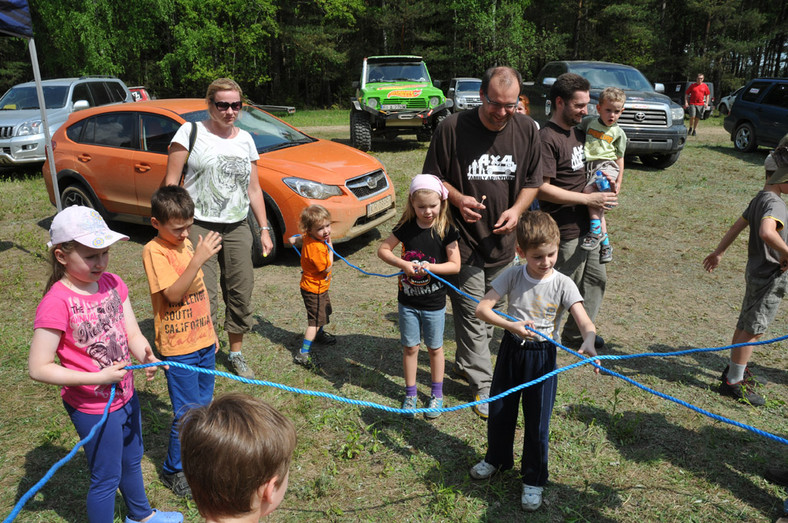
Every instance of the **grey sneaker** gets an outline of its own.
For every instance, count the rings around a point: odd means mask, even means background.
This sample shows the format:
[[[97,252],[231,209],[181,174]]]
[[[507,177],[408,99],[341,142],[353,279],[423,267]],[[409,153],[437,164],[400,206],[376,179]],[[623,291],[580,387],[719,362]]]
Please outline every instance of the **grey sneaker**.
[[[252,369],[248,365],[244,358],[243,354],[237,352],[237,356],[230,356],[230,362],[232,365],[234,371],[238,376],[249,379],[254,379],[255,375]]]
[[[192,493],[190,487],[182,471],[171,474],[163,474],[161,478],[162,484],[171,490],[176,496],[181,497],[192,498]]]
[[[417,408],[417,396],[406,396],[401,408],[404,410],[412,410]],[[403,416],[410,418],[415,418],[415,414],[411,413],[403,413]]]
[[[443,398],[438,398],[432,395],[428,404],[427,408],[431,409],[435,408],[436,409],[443,409]],[[441,412],[425,412],[423,416],[427,419],[434,419],[438,418],[441,414]]]
[[[484,460],[482,460],[471,468],[469,472],[470,475],[473,479],[480,480],[488,479],[494,475],[499,471],[499,468],[489,463]]]
[[[595,249],[601,242],[605,238],[606,234],[600,231],[599,233],[594,233],[590,232],[586,234],[581,243],[580,247],[584,250],[591,251]]]
[[[473,412],[477,414],[480,418],[486,420],[489,416],[489,402],[486,402],[472,407]],[[475,395],[475,401],[489,400],[489,393],[479,393]]]
[[[613,259],[613,249],[611,245],[602,245],[600,249],[600,255],[599,260],[600,264],[605,264],[611,262]]]
[[[294,357],[294,362],[301,365],[307,366],[311,365],[312,361],[310,352],[305,353],[298,351]]]
[[[521,505],[524,510],[529,511],[535,511],[542,505],[543,487],[532,486],[523,484],[521,499]]]
[[[765,405],[765,398],[756,391],[759,386],[755,380],[746,378],[733,384],[728,382],[725,373],[721,379],[720,394],[732,396],[742,402],[755,406],[761,406]]]

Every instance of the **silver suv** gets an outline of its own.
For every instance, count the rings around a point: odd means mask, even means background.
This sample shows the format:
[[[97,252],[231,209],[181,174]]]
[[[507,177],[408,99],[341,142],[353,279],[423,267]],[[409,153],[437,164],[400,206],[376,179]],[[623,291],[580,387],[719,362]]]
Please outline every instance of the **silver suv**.
[[[46,158],[44,145],[45,139],[42,126],[40,110],[34,81],[15,85],[0,98],[0,165],[17,166],[44,162]],[[123,102],[132,102],[133,99],[126,85],[119,79],[112,77],[81,77],[45,80],[42,84],[50,133],[53,134],[66,120],[72,112],[90,107]]]
[[[447,95],[447,99],[453,100],[453,112],[474,108],[482,105],[480,95],[481,79],[469,77],[461,77],[451,79]]]

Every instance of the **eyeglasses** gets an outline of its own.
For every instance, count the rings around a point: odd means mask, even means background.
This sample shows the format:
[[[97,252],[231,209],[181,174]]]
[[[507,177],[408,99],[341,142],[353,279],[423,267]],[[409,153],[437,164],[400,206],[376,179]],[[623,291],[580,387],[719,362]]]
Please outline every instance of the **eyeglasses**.
[[[240,111],[244,103],[241,101],[232,102],[232,103],[221,101],[213,101],[213,103],[218,110],[223,112],[230,108],[234,111]]]
[[[505,104],[491,100],[485,92],[484,96],[487,102],[491,106],[496,109],[503,108],[507,112],[511,112],[515,111],[519,102],[509,103]]]

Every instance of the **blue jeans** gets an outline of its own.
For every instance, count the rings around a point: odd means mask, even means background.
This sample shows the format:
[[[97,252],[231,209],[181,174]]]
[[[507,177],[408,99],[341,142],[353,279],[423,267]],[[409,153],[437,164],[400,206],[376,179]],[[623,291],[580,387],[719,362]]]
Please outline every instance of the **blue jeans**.
[[[398,304],[398,314],[401,339],[401,344],[406,347],[414,347],[420,345],[423,332],[424,343],[428,349],[437,349],[443,347],[443,339],[445,320],[445,307],[439,310],[434,311],[422,310]]]
[[[140,521],[153,513],[145,492],[141,464],[143,453],[143,447],[139,401],[136,392],[124,406],[108,415],[108,419],[102,427],[84,447],[91,475],[87,499],[87,518],[92,523],[110,523],[114,520],[115,496],[119,487],[128,510],[128,517],[135,521]],[[81,439],[84,439],[101,418],[103,414],[88,414],[81,412],[64,402],[65,407]]]
[[[207,374],[170,365],[170,369],[165,371],[170,399],[173,407],[174,417],[170,432],[168,451],[163,467],[164,474],[172,474],[182,470],[181,459],[181,452],[178,423],[180,419],[190,408],[210,404],[213,395],[215,378],[214,374]],[[163,361],[180,363],[196,367],[215,370],[215,344],[189,354],[177,356],[162,357]]]

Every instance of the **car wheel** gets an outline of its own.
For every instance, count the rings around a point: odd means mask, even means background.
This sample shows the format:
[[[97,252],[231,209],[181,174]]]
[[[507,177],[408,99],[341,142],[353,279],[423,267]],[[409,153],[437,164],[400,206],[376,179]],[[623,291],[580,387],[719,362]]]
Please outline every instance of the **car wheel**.
[[[350,124],[351,144],[353,147],[365,152],[371,150],[371,142],[372,130],[369,115],[360,111],[351,111],[350,118]]]
[[[269,232],[272,240],[273,246],[271,251],[267,257],[263,257],[261,235],[261,229],[250,208],[247,218],[247,222],[252,233],[252,247],[251,254],[254,267],[260,267],[272,263],[278,255],[281,248],[280,244],[281,236],[276,227],[269,219],[266,225],[271,228]],[[267,208],[267,213],[270,212]]]
[[[753,152],[757,147],[757,143],[754,129],[750,123],[744,123],[735,129],[733,142],[736,149],[741,152]]]
[[[74,206],[82,206],[97,209],[97,207],[89,193],[81,185],[73,184],[64,188],[61,193],[61,203],[63,208]]]
[[[676,152],[671,154],[657,154],[641,155],[639,156],[641,161],[645,166],[658,169],[664,169],[674,164],[678,159],[680,155],[680,152]]]

